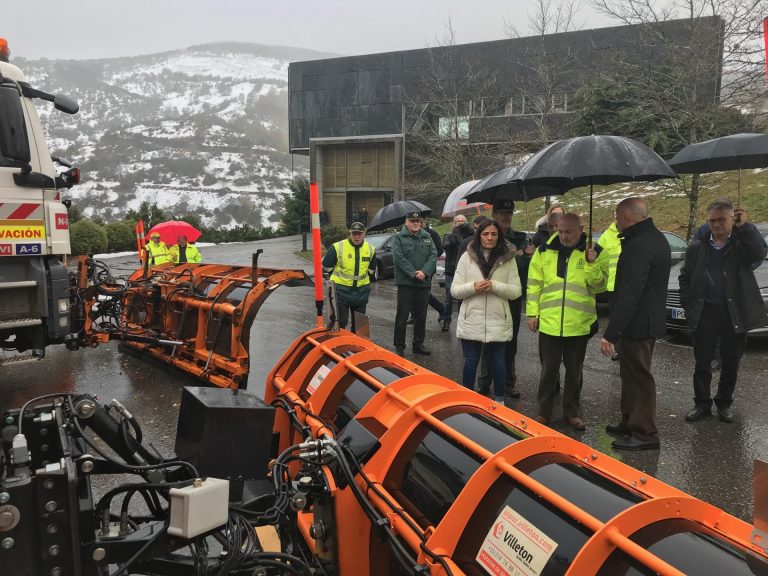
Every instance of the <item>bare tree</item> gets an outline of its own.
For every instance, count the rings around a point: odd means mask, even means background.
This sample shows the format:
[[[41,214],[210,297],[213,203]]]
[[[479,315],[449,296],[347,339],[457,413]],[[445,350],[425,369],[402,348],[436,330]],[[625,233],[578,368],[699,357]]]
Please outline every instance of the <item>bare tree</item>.
[[[513,112],[524,114],[530,129],[523,137],[527,140],[529,150],[534,151],[545,146],[563,135],[569,122],[568,107],[581,81],[578,71],[581,66],[579,50],[563,34],[581,29],[577,16],[581,6],[578,0],[535,0],[533,10],[528,14],[527,29],[524,33],[511,22],[505,20],[505,30],[508,37],[518,39],[519,50],[515,52],[516,56],[514,64],[520,71],[515,84],[516,92],[509,103]],[[549,208],[550,198],[545,198],[545,210]]]
[[[672,154],[686,145],[747,128],[755,129],[764,124],[767,99],[763,77],[762,41],[760,30],[761,18],[768,10],[768,0],[591,0],[592,5],[621,24],[640,26],[639,49],[649,57],[620,62],[604,75],[603,87],[619,84],[638,100],[624,119],[630,124],[645,124],[648,143],[661,153]],[[699,176],[695,175],[678,183],[689,199],[688,236],[695,230],[699,196]]]
[[[498,73],[497,64],[491,62],[487,53],[464,46],[456,46],[454,25],[448,20],[444,37],[437,39],[436,45],[426,50],[424,72],[419,86],[406,94],[405,107],[406,160],[406,194],[412,198],[424,198],[444,196],[457,186],[469,180],[480,178],[503,165],[502,147],[506,138],[494,132],[493,122],[486,122],[486,117],[503,114],[505,100],[499,96]]]

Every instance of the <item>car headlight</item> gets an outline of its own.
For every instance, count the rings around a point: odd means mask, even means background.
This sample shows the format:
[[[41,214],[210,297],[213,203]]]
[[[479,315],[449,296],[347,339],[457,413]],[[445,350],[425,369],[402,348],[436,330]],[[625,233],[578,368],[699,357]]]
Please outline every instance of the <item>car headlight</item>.
[[[768,299],[768,286],[764,287],[759,288],[761,296],[764,299]]]

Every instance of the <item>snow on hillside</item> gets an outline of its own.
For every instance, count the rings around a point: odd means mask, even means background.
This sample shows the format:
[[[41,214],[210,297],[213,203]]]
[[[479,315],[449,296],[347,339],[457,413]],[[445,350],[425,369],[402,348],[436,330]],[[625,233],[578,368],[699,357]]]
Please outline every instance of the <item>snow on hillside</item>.
[[[74,116],[64,115],[47,106],[38,106],[54,154],[82,167],[83,183],[67,193],[86,215],[110,220],[122,218],[129,209],[136,209],[144,201],[153,202],[177,216],[195,211],[207,225],[232,226],[246,222],[258,226],[275,226],[279,221],[282,203],[293,175],[307,171],[304,158],[287,155],[288,100],[287,83],[288,62],[295,57],[295,49],[242,44],[220,44],[131,58],[78,61],[28,61],[21,64],[33,84],[49,91],[67,93],[80,102],[80,112]]]
[[[287,80],[288,65],[287,61],[234,52],[215,53],[202,49],[193,49],[188,51],[172,54],[150,66],[142,69],[142,74],[163,76],[169,73],[178,73],[188,76],[205,76],[209,77],[244,80],[269,79]],[[131,76],[131,71],[123,71],[114,74],[111,79],[116,82]]]

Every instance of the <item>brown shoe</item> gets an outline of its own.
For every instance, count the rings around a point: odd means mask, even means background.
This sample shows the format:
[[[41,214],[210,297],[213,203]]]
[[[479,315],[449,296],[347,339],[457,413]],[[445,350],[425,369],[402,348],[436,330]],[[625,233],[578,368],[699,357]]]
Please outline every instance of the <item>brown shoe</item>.
[[[570,418],[567,420],[569,425],[575,430],[580,431],[585,430],[585,425],[581,418],[575,417],[574,418]]]
[[[535,420],[539,423],[546,425],[548,424],[548,418],[547,418],[543,416],[539,415],[535,417]]]

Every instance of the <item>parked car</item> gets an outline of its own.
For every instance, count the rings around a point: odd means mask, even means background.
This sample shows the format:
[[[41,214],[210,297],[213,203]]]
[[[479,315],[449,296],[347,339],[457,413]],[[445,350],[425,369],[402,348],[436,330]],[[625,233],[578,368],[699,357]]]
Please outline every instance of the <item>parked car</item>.
[[[680,236],[671,232],[666,231],[662,231],[670,246],[672,264],[675,265],[683,260],[688,246],[688,242]],[[603,292],[598,294],[596,299],[597,303],[603,305],[608,304],[608,292]],[[593,242],[597,243],[602,233],[593,233]]]
[[[375,249],[375,263],[373,281],[394,276],[394,265],[392,249],[392,240],[395,233],[382,233],[380,234],[366,235],[366,241],[370,243]]]
[[[669,244],[671,253],[672,264],[674,265],[683,260],[685,256],[685,253],[688,247],[688,242],[680,236],[674,233],[667,231],[662,231]],[[597,243],[602,233],[593,233],[593,242]]]
[[[680,301],[679,284],[678,279],[683,262],[681,262],[672,267],[670,274],[667,297],[667,328],[671,331],[687,331],[685,312]],[[768,259],[766,259],[754,272],[764,305],[768,311]],[[747,337],[768,337],[768,326],[750,330]],[[768,224],[757,225],[766,242],[768,242]]]

